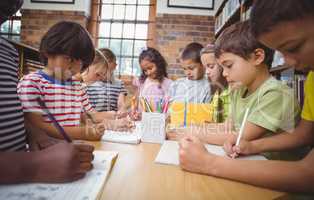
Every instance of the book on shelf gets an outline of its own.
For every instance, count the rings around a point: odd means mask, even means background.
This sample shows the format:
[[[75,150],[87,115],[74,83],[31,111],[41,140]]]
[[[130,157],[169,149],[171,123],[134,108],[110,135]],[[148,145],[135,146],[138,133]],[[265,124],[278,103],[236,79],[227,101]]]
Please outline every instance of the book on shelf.
[[[27,71],[28,73],[36,71],[44,68],[44,65],[40,62],[28,59],[26,59],[25,62],[25,68],[27,68]]]
[[[285,61],[283,56],[279,51],[275,51],[273,60],[271,68],[276,68],[274,67],[280,66],[285,64]]]
[[[220,31],[220,30],[223,26],[235,12],[239,9],[240,5],[240,4],[239,0],[228,0],[225,4],[221,12],[217,15],[216,16],[215,27],[216,33]]]
[[[247,8],[244,12],[243,11],[242,18],[244,21],[249,19],[250,18],[250,14],[252,9],[252,7]]]
[[[295,74],[295,72],[293,69],[290,69],[283,71],[281,74],[280,80],[282,81],[286,84],[293,89],[295,97],[297,98],[298,102],[300,105],[300,107],[303,107],[304,101],[304,85],[306,78],[307,77],[303,74]]]

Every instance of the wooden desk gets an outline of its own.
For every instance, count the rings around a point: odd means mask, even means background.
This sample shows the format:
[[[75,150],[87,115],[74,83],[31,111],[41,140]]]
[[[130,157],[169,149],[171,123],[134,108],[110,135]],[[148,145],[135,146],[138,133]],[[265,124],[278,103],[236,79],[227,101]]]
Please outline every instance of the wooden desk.
[[[203,175],[195,174],[183,171],[177,166],[155,164],[154,159],[159,151],[160,145],[156,144],[141,143],[140,145],[133,145],[95,142],[94,144],[97,149],[118,151],[119,155],[117,160],[105,185],[101,198],[107,200],[153,200],[157,199],[164,200],[190,200],[199,199],[240,200],[250,198],[256,200],[276,199],[282,197],[285,193],[278,192],[232,181],[217,178]]]

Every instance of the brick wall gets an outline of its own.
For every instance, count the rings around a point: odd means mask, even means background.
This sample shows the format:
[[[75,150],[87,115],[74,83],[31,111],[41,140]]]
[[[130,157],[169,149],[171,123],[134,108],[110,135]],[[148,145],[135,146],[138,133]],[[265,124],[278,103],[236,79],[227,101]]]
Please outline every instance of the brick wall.
[[[70,21],[74,21],[80,24],[84,27],[87,27],[87,23],[88,19],[83,11],[63,11],[41,10],[28,10],[24,9],[26,10],[22,10],[21,31],[21,42],[28,45],[38,48],[40,43],[41,38],[47,31],[50,27],[60,21],[65,20]]]
[[[204,45],[208,43],[213,41],[214,37],[214,18],[210,16],[179,15],[173,14],[158,14],[156,18],[156,47],[162,54],[166,59],[169,65],[168,70],[170,77],[175,78],[179,77],[183,75],[183,71],[180,67],[180,53],[184,47],[188,44],[192,42],[198,42]]]

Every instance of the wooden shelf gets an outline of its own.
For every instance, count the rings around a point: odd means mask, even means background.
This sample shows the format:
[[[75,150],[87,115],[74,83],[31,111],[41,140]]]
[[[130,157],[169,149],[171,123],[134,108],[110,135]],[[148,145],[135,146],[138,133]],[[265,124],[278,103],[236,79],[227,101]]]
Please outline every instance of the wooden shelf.
[[[38,49],[35,48],[25,44],[16,42],[17,41],[8,40],[11,44],[15,46],[21,55],[21,52],[23,52],[23,56],[27,59],[32,60],[39,62],[40,62],[40,55]]]
[[[215,17],[219,15],[220,13],[221,11],[222,13],[222,9],[223,9],[225,5],[228,0],[223,0],[223,1],[220,6],[217,10],[215,14]]]
[[[239,8],[235,10],[228,18],[224,24],[220,27],[219,27],[217,31],[215,31],[215,37],[218,38],[219,36],[225,28],[238,21],[240,21],[240,8]]]
[[[280,73],[285,70],[289,69],[290,67],[286,65],[279,65],[281,66],[277,66],[270,69],[270,73]]]
[[[215,37],[217,38],[225,28],[238,21],[241,21],[243,12],[247,11],[249,7],[251,7],[253,3],[253,0],[243,0],[239,3],[241,4],[236,8],[232,14],[230,14],[226,21],[225,21],[223,25],[222,25],[216,30],[215,31]],[[221,5],[218,9],[215,15],[215,18],[217,18],[222,11],[223,13],[223,9],[228,1],[229,0],[224,0]]]

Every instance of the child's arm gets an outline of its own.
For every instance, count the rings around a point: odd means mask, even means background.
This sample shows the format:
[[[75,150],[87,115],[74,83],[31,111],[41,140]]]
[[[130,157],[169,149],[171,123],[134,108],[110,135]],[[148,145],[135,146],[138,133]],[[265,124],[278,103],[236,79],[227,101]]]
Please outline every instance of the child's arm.
[[[234,147],[236,140],[235,138],[229,138],[226,142],[225,149],[228,154],[233,154],[233,153],[246,155],[262,153],[262,152],[281,151],[287,150],[303,146],[309,145],[314,139],[314,135],[312,132],[314,129],[314,123],[306,120],[302,119],[299,124],[293,132],[285,132],[276,135],[255,140],[249,142],[245,140],[241,140],[239,148]]]
[[[58,139],[53,137],[48,136],[46,133],[37,127],[31,124],[29,121],[25,120],[25,127],[27,131],[27,140],[31,150],[37,150],[44,149],[48,147],[56,144],[63,141],[63,140]]]
[[[109,120],[109,119],[113,120],[116,119],[117,115],[117,112],[115,111],[106,111],[100,112],[94,111],[92,112],[88,112],[89,114],[93,119],[95,123],[101,123],[105,121],[105,120]]]
[[[313,168],[314,162],[314,149],[302,160],[289,162],[285,161],[263,161],[241,160],[224,157],[216,156],[207,152],[202,143],[195,137],[193,138],[186,138],[181,141],[179,153],[180,157],[180,165],[183,169],[194,172],[243,182],[254,185],[280,190],[295,192],[314,192],[314,172]]]
[[[61,142],[42,151],[26,152],[0,152],[0,184],[7,184],[29,182],[50,182],[48,183],[69,182],[82,178],[92,167],[93,153],[94,147],[86,144],[75,145]]]
[[[103,133],[103,129],[96,129],[90,126],[78,126],[74,127],[63,127],[65,131],[72,139],[93,140],[100,140]],[[25,113],[25,118],[32,124],[36,126],[47,133],[49,135],[56,138],[63,139],[62,135],[58,132],[57,128],[52,125],[53,124],[45,123],[41,114],[37,113]]]
[[[181,132],[177,133],[170,133],[172,132],[167,133],[168,138],[173,139],[179,139],[186,135],[194,135],[199,138],[202,142],[212,144],[219,145],[223,145],[230,136],[234,135],[232,129],[232,125],[230,121],[228,120],[227,119],[225,123],[213,123],[206,125],[193,127],[193,126],[189,128],[181,130]],[[260,137],[265,134],[266,130],[266,129],[249,122],[247,122],[245,126],[242,138],[249,141]]]
[[[118,99],[118,104],[117,102],[118,108],[118,112],[119,112],[121,113],[126,112],[127,108],[126,110],[126,97],[125,93],[120,93]]]

